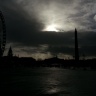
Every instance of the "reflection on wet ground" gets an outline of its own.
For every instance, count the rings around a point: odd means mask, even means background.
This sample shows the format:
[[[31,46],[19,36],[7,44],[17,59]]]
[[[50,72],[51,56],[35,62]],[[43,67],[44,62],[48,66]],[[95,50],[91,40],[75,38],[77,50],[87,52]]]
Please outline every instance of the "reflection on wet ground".
[[[2,93],[3,91],[3,94],[7,93],[8,95],[21,96],[96,96],[95,88],[96,84],[96,71],[88,71],[76,70],[72,70],[56,68],[38,68],[30,69],[32,68],[28,69],[27,69],[11,71],[8,74],[8,71],[2,73],[1,78],[2,76],[0,87]]]

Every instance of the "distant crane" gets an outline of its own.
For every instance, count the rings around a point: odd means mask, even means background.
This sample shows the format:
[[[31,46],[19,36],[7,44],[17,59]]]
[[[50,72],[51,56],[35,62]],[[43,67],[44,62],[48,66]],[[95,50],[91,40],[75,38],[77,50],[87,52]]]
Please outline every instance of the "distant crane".
[[[5,49],[6,41],[6,29],[4,17],[1,11],[0,12],[0,57],[2,57]]]

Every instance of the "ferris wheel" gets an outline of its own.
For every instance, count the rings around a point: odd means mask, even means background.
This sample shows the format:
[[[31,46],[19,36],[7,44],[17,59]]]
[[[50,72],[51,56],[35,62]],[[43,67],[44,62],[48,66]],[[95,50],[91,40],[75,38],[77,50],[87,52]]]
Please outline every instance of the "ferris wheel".
[[[4,17],[1,11],[0,12],[0,57],[2,57],[5,49],[6,41],[6,29]]]

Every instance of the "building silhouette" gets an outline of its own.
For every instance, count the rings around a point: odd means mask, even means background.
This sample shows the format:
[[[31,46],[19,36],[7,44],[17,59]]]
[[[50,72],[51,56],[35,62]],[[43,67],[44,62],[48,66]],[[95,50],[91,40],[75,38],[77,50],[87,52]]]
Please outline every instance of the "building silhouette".
[[[75,60],[78,61],[79,59],[79,55],[78,44],[78,40],[77,33],[77,29],[75,27]]]
[[[13,52],[11,46],[9,47],[11,48],[9,48],[7,56],[9,57],[13,57]]]

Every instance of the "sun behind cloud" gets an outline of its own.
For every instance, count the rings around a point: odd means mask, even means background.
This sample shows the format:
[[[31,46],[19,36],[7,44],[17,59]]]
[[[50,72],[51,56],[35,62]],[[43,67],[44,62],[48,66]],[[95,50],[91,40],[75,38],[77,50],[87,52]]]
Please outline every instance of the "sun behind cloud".
[[[54,24],[53,24],[46,26],[46,28],[42,31],[48,31],[51,32],[49,31],[59,32],[59,29],[58,31],[56,27],[58,27]]]

